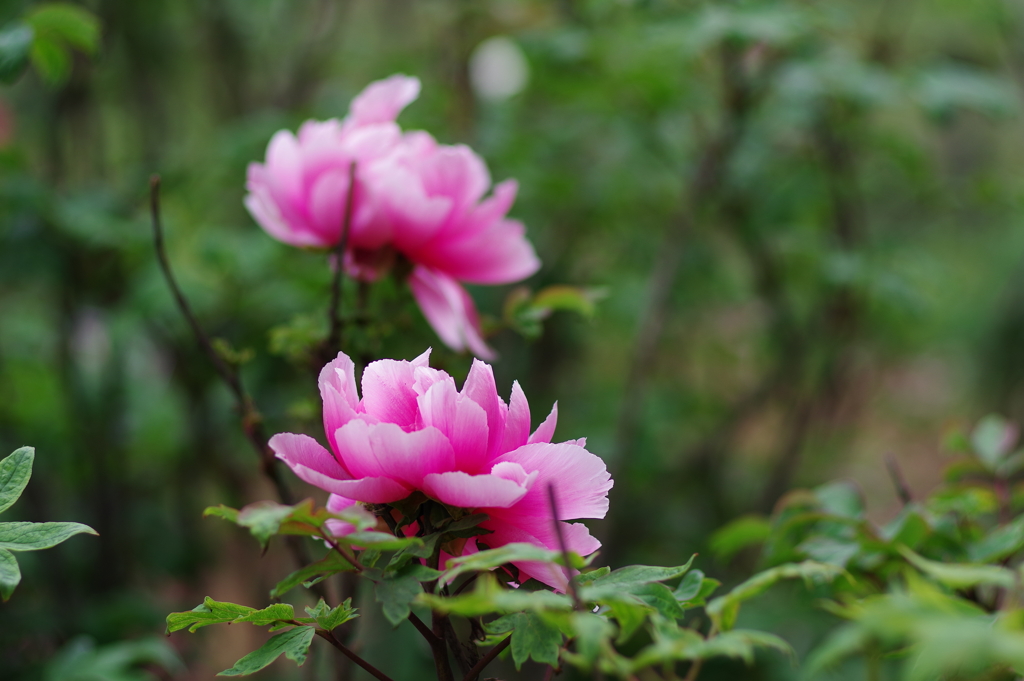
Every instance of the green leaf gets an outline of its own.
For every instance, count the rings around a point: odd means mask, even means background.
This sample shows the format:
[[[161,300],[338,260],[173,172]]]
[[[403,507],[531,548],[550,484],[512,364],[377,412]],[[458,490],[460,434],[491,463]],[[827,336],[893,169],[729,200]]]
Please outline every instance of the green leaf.
[[[606,575],[594,579],[591,584],[594,589],[607,588],[619,589],[625,587],[665,581],[685,574],[689,569],[696,556],[694,553],[685,565],[673,567],[642,566],[638,565],[624,567],[615,570]]]
[[[375,597],[382,605],[384,615],[393,626],[397,626],[409,616],[411,603],[423,592],[421,581],[430,581],[436,579],[442,573],[438,571],[418,563],[414,563],[405,566],[396,572],[385,572],[383,578],[376,583]]]
[[[650,583],[628,587],[628,593],[654,609],[666,619],[677,619],[684,616],[684,611],[670,589],[661,583]]]
[[[510,563],[519,562],[537,562],[563,564],[561,552],[552,551],[527,543],[510,543],[499,548],[480,551],[474,554],[456,557],[448,561],[449,568],[444,572],[441,579],[443,583],[450,584],[459,576],[468,572],[485,571]],[[585,566],[585,561],[575,554],[570,554],[571,566],[578,569]]]
[[[166,619],[168,634],[186,628],[193,634],[199,628],[214,624],[247,622],[259,626],[266,626],[281,620],[291,620],[295,618],[293,606],[286,604],[275,604],[260,610],[247,606],[226,602],[218,602],[207,596],[203,603],[190,611],[169,614]]]
[[[9,551],[0,549],[0,596],[4,602],[9,599],[20,582],[21,578],[21,574],[15,555]]]
[[[1020,516],[1013,521],[996,529],[980,540],[968,547],[970,558],[976,563],[988,563],[998,561],[1011,556],[1024,548],[1024,516]]]
[[[760,594],[782,579],[801,578],[808,582],[818,583],[832,580],[846,571],[834,565],[810,561],[799,563],[784,564],[759,573],[737,586],[726,595],[716,598],[707,605],[706,612],[723,632],[734,627],[741,603]]]
[[[989,565],[942,563],[926,559],[905,547],[899,547],[900,553],[912,564],[933,579],[954,589],[963,589],[982,584],[989,584],[1006,588],[1012,588],[1015,583],[1015,576],[1012,570],[998,566]]]
[[[235,509],[222,504],[217,506],[207,507],[203,513],[203,517],[219,517],[228,521],[236,524],[238,523],[239,511]]]
[[[359,531],[334,539],[340,543],[365,548],[372,548],[384,551],[403,549],[409,547],[423,545],[423,540],[417,537],[400,538],[388,533],[375,531]]]
[[[11,522],[9,523],[0,523],[0,549],[6,549],[12,551],[31,551],[51,548],[78,534],[98,534],[95,530],[83,524],[70,522],[47,522],[43,523],[23,522]]]
[[[609,641],[616,631],[606,618],[592,613],[580,612],[573,612],[570,617],[570,624],[573,635],[577,655],[586,666],[593,665],[602,651],[608,647]]]
[[[700,656],[705,658],[717,656],[733,657],[741,659],[749,665],[753,664],[755,649],[762,648],[775,649],[795,659],[795,653],[790,645],[784,640],[773,634],[759,631],[737,629],[721,633],[705,641],[700,651]]]
[[[537,613],[515,613],[505,616],[485,625],[485,630],[494,634],[512,631],[511,652],[517,670],[521,669],[522,664],[530,658],[539,663],[557,666],[559,651],[563,638],[560,630]]]
[[[762,516],[756,515],[747,515],[736,519],[715,532],[710,539],[710,547],[712,552],[718,560],[725,562],[729,560],[739,551],[749,546],[764,542],[771,533],[772,526],[770,521]]]
[[[504,614],[528,610],[535,611],[549,610],[558,611],[572,611],[572,602],[567,596],[546,590],[530,591],[524,588],[512,589],[500,586],[494,576],[486,572],[477,578],[473,591],[449,598],[427,593],[420,594],[415,600],[443,614],[455,614],[472,617],[490,614]]]
[[[357,609],[351,606],[351,598],[346,599],[343,603],[332,609],[322,598],[314,608],[309,607],[305,608],[306,612],[315,620],[318,626],[325,630],[330,631],[344,623],[358,617]]]
[[[93,14],[78,6],[66,3],[46,3],[36,8],[25,17],[26,22],[39,34],[57,41],[62,41],[87,53],[94,53],[98,47],[100,31],[99,21]]]
[[[977,424],[970,436],[972,446],[979,459],[989,470],[994,470],[1002,459],[1012,450],[1017,441],[1019,432],[1016,426],[998,415],[988,415]]]
[[[336,551],[330,551],[324,558],[312,564],[303,567],[288,575],[271,590],[270,594],[271,598],[278,598],[299,585],[315,579],[343,572],[355,571],[354,567]]]
[[[376,525],[376,520],[362,507],[358,505],[339,513],[333,513],[324,508],[316,508],[313,499],[307,499],[290,506],[271,501],[260,501],[246,506],[239,511],[222,505],[208,508],[204,511],[204,516],[214,516],[222,518],[249,529],[252,534],[265,548],[271,537],[279,534],[290,535],[317,536],[321,534],[323,526],[328,520],[337,519],[350,523],[358,529],[364,529]],[[359,534],[379,534],[394,539],[391,535],[380,533],[364,533]]]
[[[300,667],[305,661],[310,644],[315,634],[314,627],[303,626],[272,636],[262,647],[238,660],[232,668],[219,673],[218,676],[240,676],[249,675],[265,668],[277,659],[282,653],[289,659],[293,660]]]
[[[45,37],[36,35],[30,53],[31,62],[46,82],[52,85],[59,85],[65,82],[70,74],[71,68],[71,54],[61,43]]]
[[[864,514],[864,504],[862,496],[857,486],[847,481],[838,481],[817,487],[813,492],[825,510],[832,515],[854,519],[862,518]]]
[[[686,575],[674,591],[674,596],[678,601],[685,602],[697,597],[704,579],[704,573],[699,570],[693,570]]]
[[[21,447],[0,461],[0,513],[7,510],[19,499],[31,477],[34,458],[34,447]]]
[[[619,635],[616,643],[622,644],[628,641],[636,631],[646,620],[651,610],[646,604],[622,600],[610,603],[608,607],[613,618],[619,623]]]
[[[31,49],[35,34],[31,27],[20,23],[7,25],[0,33],[0,82],[8,84],[13,83],[24,71],[27,66]]]

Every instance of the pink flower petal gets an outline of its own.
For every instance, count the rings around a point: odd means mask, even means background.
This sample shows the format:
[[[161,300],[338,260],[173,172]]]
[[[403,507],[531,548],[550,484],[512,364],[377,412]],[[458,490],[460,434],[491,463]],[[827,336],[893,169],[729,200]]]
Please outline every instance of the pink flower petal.
[[[550,413],[529,438],[527,444],[540,443],[550,443],[553,438],[557,422],[557,402],[555,402]]]
[[[482,339],[478,317],[473,301],[458,282],[444,274],[417,265],[410,276],[408,282],[420,308],[428,322],[444,343],[456,351],[462,351],[468,347],[475,355],[485,358],[494,358],[494,353]]]
[[[369,439],[374,453],[384,475],[400,481],[413,488],[419,487],[427,475],[452,471],[455,461],[453,449],[447,438],[436,428],[428,427],[412,432],[406,432],[393,423],[381,423],[370,427]]]
[[[476,538],[481,542],[493,548],[516,542],[526,542],[556,551],[561,550],[551,518],[521,518],[516,513],[516,506],[508,509],[481,509],[491,517],[480,526],[493,532]],[[565,591],[568,581],[568,575],[576,572],[557,566],[552,566],[542,563],[524,561],[513,563],[528,577],[532,577],[561,591]],[[590,555],[600,547],[600,542],[590,535],[589,531],[582,523],[563,523],[561,525],[568,549],[582,556]]]
[[[351,473],[353,478],[375,477],[385,475],[383,468],[378,460],[371,441],[371,425],[361,418],[354,418],[335,431],[333,435],[333,439],[339,458]]]
[[[423,490],[431,497],[449,505],[470,509],[484,506],[505,508],[513,505],[527,493],[527,489],[513,481],[493,475],[470,475],[461,471],[427,475],[424,479]]]
[[[344,480],[352,477],[327,449],[323,447],[315,440],[307,435],[287,433],[280,433],[270,438],[269,445],[277,457],[293,468],[299,466],[329,478]]]
[[[418,398],[419,408],[425,425],[436,427],[449,439],[454,451],[456,469],[471,473],[482,473],[487,464],[488,442],[487,418],[482,408],[472,400],[456,391],[454,380],[447,376],[446,380],[436,382],[422,395]]]
[[[530,411],[528,402],[518,382],[514,381],[512,389],[502,443],[500,447],[500,452],[508,452],[528,443],[530,432]]]
[[[340,513],[359,503],[355,500],[340,496],[341,495],[331,494],[326,505],[327,510],[333,513]],[[329,534],[335,537],[340,537],[354,532],[356,528],[351,524],[345,521],[337,519],[329,519],[325,524]]]
[[[460,237],[446,240],[436,239],[421,251],[418,260],[423,264],[443,271],[456,279],[470,283],[493,285],[516,282],[531,276],[540,268],[540,262],[531,244],[525,237],[525,228],[520,222],[512,220],[501,220],[485,228]]]
[[[384,359],[370,363],[363,372],[362,381],[363,409],[383,422],[395,423],[404,428],[411,428],[415,426],[419,418],[416,396],[413,386],[414,382],[413,365],[406,361]]]
[[[507,408],[498,395],[492,369],[488,364],[479,360],[474,360],[463,387],[461,394],[475,402],[482,407],[486,415],[489,434],[488,439],[488,454],[489,460],[501,453],[499,449],[503,436],[507,414]]]
[[[560,520],[583,518],[604,518],[608,509],[608,492],[613,484],[604,461],[577,445],[568,443],[554,444],[536,443],[526,445],[498,457],[497,461],[512,461],[518,463],[527,471],[539,471],[539,478],[530,491],[516,507],[516,511],[523,515],[538,517],[551,517],[547,491],[548,484],[554,484],[558,502]]]
[[[403,499],[411,494],[412,490],[395,480],[385,477],[372,477],[355,480],[336,481],[331,488],[322,487],[328,491],[350,498],[367,503],[389,503]]]
[[[311,224],[326,243],[333,245],[338,243],[342,236],[345,208],[349,191],[349,177],[347,168],[336,168],[323,173],[313,183],[309,198]]]
[[[418,97],[421,85],[418,78],[397,74],[385,79],[373,82],[354,98],[350,106],[350,118],[356,125],[363,125],[393,121],[404,108]]]

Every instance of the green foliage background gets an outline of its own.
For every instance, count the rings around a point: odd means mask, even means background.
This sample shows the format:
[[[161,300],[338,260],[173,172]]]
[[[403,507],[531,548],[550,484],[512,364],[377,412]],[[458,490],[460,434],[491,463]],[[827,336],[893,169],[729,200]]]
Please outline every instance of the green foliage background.
[[[324,257],[276,244],[254,224],[242,207],[246,163],[261,159],[273,131],[344,114],[350,98],[370,81],[400,71],[423,79],[423,95],[399,119],[404,127],[428,129],[443,142],[469,142],[487,161],[495,179],[518,178],[522,190],[512,215],[523,220],[545,266],[528,285],[573,284],[607,290],[592,320],[557,312],[535,341],[504,331],[494,337],[500,390],[520,380],[538,420],[559,400],[559,438],[588,437],[588,448],[606,459],[616,480],[608,520],[592,523],[610,564],[678,564],[697,550],[700,569],[735,582],[750,573],[751,555],[716,564],[705,549],[712,530],[743,513],[768,510],[786,489],[851,477],[886,520],[898,507],[882,458],[890,452],[922,493],[937,483],[943,429],[993,410],[1024,419],[1024,159],[1022,10],[1005,0],[702,2],[667,0],[103,0],[81,3],[101,21],[96,54],[70,53],[70,71],[51,78],[38,64],[0,94],[0,453],[36,446],[35,477],[10,520],[74,519],[95,527],[101,536],[23,558],[20,590],[0,610],[0,669],[6,679],[39,679],[58,650],[64,662],[99,645],[159,634],[166,612],[190,607],[207,595],[256,604],[291,565],[279,544],[264,555],[233,527],[200,518],[204,506],[238,505],[273,496],[242,436],[230,400],[177,313],[153,258],[146,203],[150,173],[162,174],[169,251],[181,283],[209,331],[252,355],[242,372],[272,431],[320,432],[313,371],[291,349],[322,328],[329,276]],[[379,321],[351,342],[369,356],[411,358],[433,344],[437,364],[461,378],[470,360],[444,350],[406,297],[381,285],[370,300]],[[840,620],[813,607],[813,594],[796,585],[746,605],[739,619],[779,633],[802,655]],[[500,34],[517,41],[531,69],[526,89],[505,102],[482,101],[472,90],[467,63],[480,41]],[[397,633],[358,596],[361,650],[397,678],[413,678],[429,658],[410,630]],[[240,626],[174,640],[195,679],[208,678],[260,643]],[[796,679],[787,659],[766,653],[749,672],[739,664],[707,664],[701,678]],[[499,318],[508,288],[473,290],[481,311]],[[299,678],[332,665],[324,652],[305,672],[277,663],[264,677]],[[0,1],[0,24],[20,19],[33,3]]]

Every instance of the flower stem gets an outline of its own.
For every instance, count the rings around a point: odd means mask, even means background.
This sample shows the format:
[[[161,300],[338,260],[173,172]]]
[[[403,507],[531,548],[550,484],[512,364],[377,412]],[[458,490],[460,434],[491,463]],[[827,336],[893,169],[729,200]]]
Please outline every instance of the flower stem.
[[[331,296],[328,313],[329,332],[325,343],[324,352],[327,361],[333,358],[334,354],[341,350],[342,323],[340,313],[341,292],[344,273],[344,255],[347,247],[351,225],[354,201],[356,178],[356,161],[350,163],[348,176],[349,184],[344,210],[341,234],[334,251],[335,259],[335,269],[332,280],[331,289]]]
[[[382,681],[393,681],[391,678],[379,670],[343,644],[329,631],[321,629],[317,629],[316,634],[330,643],[355,663],[361,667],[374,677]]]

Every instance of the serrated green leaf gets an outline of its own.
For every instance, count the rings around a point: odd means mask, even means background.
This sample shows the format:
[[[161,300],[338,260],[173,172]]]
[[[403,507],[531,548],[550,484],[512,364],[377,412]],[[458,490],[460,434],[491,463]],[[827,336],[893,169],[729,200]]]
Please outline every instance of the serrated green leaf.
[[[926,559],[905,547],[900,547],[900,552],[910,563],[935,580],[950,587],[957,589],[963,589],[982,584],[989,584],[1006,588],[1013,588],[1016,579],[1013,571],[1007,568],[991,565],[942,563]]]
[[[336,551],[330,551],[323,559],[293,572],[275,586],[270,593],[271,598],[278,598],[299,585],[314,579],[344,572],[355,571],[354,567]]]
[[[9,599],[20,582],[21,578],[21,574],[15,555],[9,551],[0,549],[0,596],[4,602]]]
[[[252,674],[265,668],[273,662],[282,654],[295,662],[298,666],[302,666],[305,661],[310,644],[315,634],[315,628],[304,626],[292,629],[274,636],[258,649],[238,660],[233,667],[218,674],[218,676],[243,676]]]
[[[717,623],[720,630],[725,631],[733,628],[741,603],[760,594],[782,579],[801,578],[806,582],[818,582],[831,581],[846,572],[837,566],[811,561],[799,563],[784,564],[759,573],[737,586],[727,594],[711,601],[706,608],[708,615]]]
[[[19,499],[31,477],[34,458],[34,447],[21,447],[0,461],[0,513],[6,511]]]
[[[305,608],[306,612],[314,619],[320,628],[330,631],[344,623],[358,617],[357,609],[351,607],[351,598],[348,598],[341,604],[332,609],[322,598],[316,606]]]
[[[427,536],[422,537],[420,543],[413,543],[402,548],[395,553],[390,561],[387,568],[389,570],[396,570],[401,568],[416,558],[428,558],[433,555],[436,546],[441,537],[441,533],[435,533]]]
[[[8,523],[0,523],[0,549],[6,549],[12,551],[31,551],[51,548],[78,534],[87,534],[98,535],[96,531],[84,524],[69,522],[47,522],[43,523],[23,522],[12,522]]]
[[[376,582],[375,593],[376,600],[381,603],[385,617],[393,626],[397,626],[408,617],[411,609],[411,604],[423,591],[421,582],[434,580],[440,575],[439,571],[417,563],[407,565],[398,571],[384,573],[384,578]]]
[[[51,39],[65,42],[87,53],[94,53],[98,46],[100,30],[99,21],[94,15],[81,7],[66,3],[47,3],[37,7],[26,15],[25,20],[39,35],[45,35]]]
[[[24,71],[28,64],[31,49],[35,34],[31,27],[20,23],[7,25],[0,33],[0,82],[8,84],[13,83]]]
[[[511,652],[517,670],[521,669],[522,664],[530,658],[539,663],[557,666],[559,651],[563,638],[561,631],[535,612],[509,614],[485,625],[485,630],[494,635],[512,631]]]
[[[281,620],[292,620],[295,616],[293,607],[288,604],[275,604],[263,609],[258,609],[228,602],[219,602],[207,596],[203,603],[190,611],[169,614],[166,619],[168,634],[187,628],[193,633],[200,628],[214,624],[247,622],[259,626],[266,626]]]
[[[718,530],[711,536],[709,544],[712,552],[720,561],[727,561],[739,551],[746,547],[761,543],[770,535],[772,527],[771,522],[762,516],[756,515],[748,515],[736,519]]]
[[[71,68],[71,54],[64,45],[51,39],[36,35],[33,41],[30,53],[30,58],[33,65],[45,81],[52,85],[59,85],[65,82],[70,74]]]

